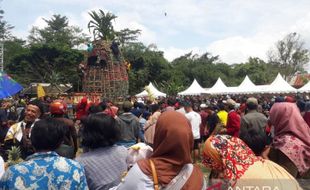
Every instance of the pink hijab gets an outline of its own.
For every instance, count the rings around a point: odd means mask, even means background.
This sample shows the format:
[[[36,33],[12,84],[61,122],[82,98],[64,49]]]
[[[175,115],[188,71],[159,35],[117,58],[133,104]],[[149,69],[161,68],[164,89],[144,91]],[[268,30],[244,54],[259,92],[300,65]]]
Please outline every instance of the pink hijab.
[[[310,169],[310,129],[307,124],[302,117],[298,108],[295,103],[275,103],[272,107],[270,113],[270,119],[271,123],[274,127],[274,136],[273,147],[280,150],[282,152],[295,164],[301,174],[303,174]]]

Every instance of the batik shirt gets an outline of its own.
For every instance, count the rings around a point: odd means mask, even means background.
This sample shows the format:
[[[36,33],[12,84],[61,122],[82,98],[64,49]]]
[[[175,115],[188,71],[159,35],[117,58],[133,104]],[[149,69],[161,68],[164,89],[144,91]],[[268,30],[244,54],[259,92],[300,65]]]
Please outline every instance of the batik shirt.
[[[75,161],[61,157],[57,153],[53,152],[47,152],[43,153],[36,153],[28,157],[26,161],[8,168],[0,182],[0,189],[12,189],[25,190],[48,189],[59,190],[64,189],[69,190],[88,190],[84,169],[80,164]]]

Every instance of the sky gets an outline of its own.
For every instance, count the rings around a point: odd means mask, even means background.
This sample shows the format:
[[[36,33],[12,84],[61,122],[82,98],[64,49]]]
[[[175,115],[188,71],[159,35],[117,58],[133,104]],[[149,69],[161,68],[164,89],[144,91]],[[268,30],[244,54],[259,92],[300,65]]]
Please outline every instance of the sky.
[[[89,11],[101,9],[115,14],[118,18],[113,21],[114,29],[119,30],[124,28],[137,29],[143,30],[139,38],[145,45],[156,44],[158,49],[164,51],[165,58],[171,61],[175,58],[190,52],[201,55],[202,53],[209,52],[213,55],[219,55],[221,60],[229,64],[244,62],[251,56],[267,60],[267,52],[274,47],[275,43],[289,33],[294,32],[299,33],[304,41],[307,48],[310,47],[310,0],[300,0],[296,1],[292,0],[3,0],[0,3],[1,8],[5,11],[4,19],[14,26],[13,34],[24,39],[28,36],[30,29],[34,26],[42,28],[46,26],[45,22],[42,18],[49,18],[54,14],[66,15],[69,19],[69,24],[78,26],[83,29],[85,33],[89,34],[87,25],[90,20]]]

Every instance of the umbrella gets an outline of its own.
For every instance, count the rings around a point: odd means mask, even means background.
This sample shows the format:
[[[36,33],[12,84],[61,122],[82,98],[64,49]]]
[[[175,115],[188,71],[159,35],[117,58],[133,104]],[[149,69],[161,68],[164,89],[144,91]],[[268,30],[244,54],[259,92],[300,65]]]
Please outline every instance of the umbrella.
[[[23,87],[18,83],[14,80],[8,75],[5,73],[0,71],[0,99],[3,99],[11,96],[14,95],[23,89]]]

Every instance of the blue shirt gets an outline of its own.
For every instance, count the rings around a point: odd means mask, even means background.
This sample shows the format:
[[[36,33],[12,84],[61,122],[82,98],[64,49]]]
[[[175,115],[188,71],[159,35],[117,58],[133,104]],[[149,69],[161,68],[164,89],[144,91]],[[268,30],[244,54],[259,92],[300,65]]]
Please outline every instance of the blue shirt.
[[[0,182],[0,189],[55,189],[86,190],[88,189],[85,175],[83,167],[77,162],[60,156],[54,152],[46,152],[44,153],[36,153],[28,157],[26,161],[8,168]]]

